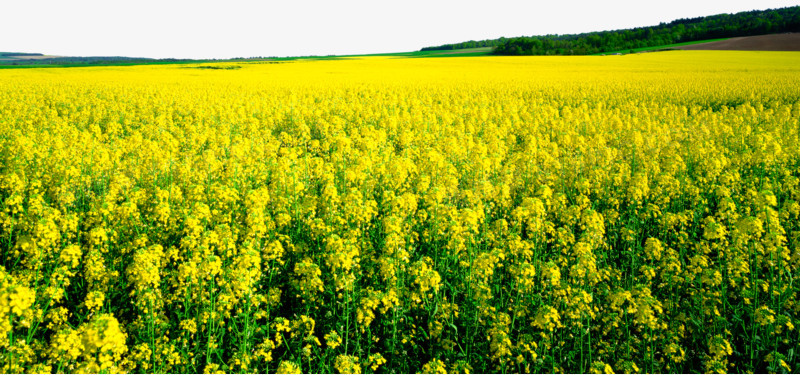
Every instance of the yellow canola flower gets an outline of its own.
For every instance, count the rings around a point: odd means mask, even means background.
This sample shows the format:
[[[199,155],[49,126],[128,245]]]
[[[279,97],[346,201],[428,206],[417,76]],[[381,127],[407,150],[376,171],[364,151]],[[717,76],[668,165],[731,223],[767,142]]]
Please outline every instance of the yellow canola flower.
[[[3,372],[399,372],[740,372],[789,371],[797,362],[787,351],[796,340],[799,254],[800,176],[797,172],[800,58],[797,53],[672,51],[621,56],[543,57],[364,58],[38,69],[5,69],[0,76],[0,354]],[[742,358],[775,351],[767,364]],[[762,336],[761,345],[734,338]]]
[[[276,370],[276,374],[302,374],[302,370],[298,365],[293,362],[287,361],[281,361]]]
[[[359,358],[355,356],[340,355],[336,357],[334,363],[334,367],[339,373],[344,374],[361,374],[361,367],[359,363]]]
[[[427,374],[446,374],[448,373],[446,369],[445,365],[441,360],[437,359],[433,359],[422,366],[422,373]]]
[[[329,348],[334,349],[342,344],[342,337],[334,330],[324,336],[326,343]]]

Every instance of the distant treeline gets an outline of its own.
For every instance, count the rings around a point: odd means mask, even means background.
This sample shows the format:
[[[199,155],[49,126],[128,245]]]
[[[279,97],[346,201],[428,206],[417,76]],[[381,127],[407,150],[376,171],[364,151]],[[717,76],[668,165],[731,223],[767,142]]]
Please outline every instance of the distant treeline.
[[[138,58],[114,56],[91,56],[89,57],[62,57],[31,59],[5,60],[0,62],[3,65],[93,65],[116,64],[131,63],[129,64],[157,63],[161,62],[165,63],[176,62],[189,62],[194,60],[184,60],[171,58],[165,59]],[[16,53],[14,56],[23,56]]]
[[[788,32],[800,32],[800,6],[784,8],[743,12],[732,14],[724,14],[687,19],[680,19],[654,26],[620,30],[595,32],[578,34],[533,36],[477,41],[423,48],[422,51],[456,49],[488,46],[493,47],[493,53],[500,55],[584,55],[649,47],[711,39],[758,35]]]
[[[0,52],[0,57],[5,57],[12,56],[16,57],[21,56],[43,56],[43,54],[39,53],[27,53],[9,52]]]

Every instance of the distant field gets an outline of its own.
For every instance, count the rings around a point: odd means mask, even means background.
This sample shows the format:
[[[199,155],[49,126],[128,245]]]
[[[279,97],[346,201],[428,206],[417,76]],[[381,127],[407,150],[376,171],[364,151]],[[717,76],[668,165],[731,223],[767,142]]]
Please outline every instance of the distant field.
[[[474,48],[454,50],[444,51],[432,51],[434,55],[436,54],[449,55],[454,54],[477,53],[482,53],[489,52],[493,49],[490,47],[482,47],[478,48]]]
[[[675,49],[694,50],[731,50],[754,51],[800,51],[800,33],[787,33],[783,34],[775,34],[745,37],[732,38],[718,41],[680,46]]]
[[[384,53],[375,54],[355,55],[334,56],[313,57],[319,59],[328,59],[340,57],[370,57],[385,56],[408,57],[452,57],[457,56],[461,57],[472,56],[482,56],[491,54],[492,50],[492,47],[482,47],[478,48],[459,49],[451,50],[418,51],[408,52]]]
[[[8,55],[0,52],[0,69],[21,68],[69,67],[104,66],[124,66],[137,65],[188,64],[218,62],[236,62],[251,61],[276,62],[302,60],[334,60],[369,57],[469,57],[490,55],[492,51],[491,47],[476,48],[453,50],[400,52],[368,54],[352,55],[301,56],[246,59],[218,60],[201,60],[167,61],[158,60],[144,61],[124,61],[60,62],[49,64],[15,64],[24,60],[38,60],[63,57],[50,55],[26,56]]]
[[[452,50],[423,51],[414,52],[412,56],[421,57],[441,57],[464,56],[479,56],[488,55],[492,53],[492,47],[481,47],[477,48],[460,49]]]
[[[328,60],[371,57],[471,57],[492,55],[493,47],[474,48],[447,50],[421,51],[350,55],[307,56],[261,58],[241,60],[202,60],[168,61],[153,60],[147,62],[135,61],[62,62],[43,64],[19,65],[15,63],[27,60],[39,60],[61,58],[65,56],[47,55],[17,55],[6,52],[0,52],[0,69],[11,68],[46,67],[77,67],[97,65],[112,66],[178,64],[186,64],[216,62],[259,61],[275,62],[282,61],[307,60]],[[720,50],[761,51],[800,51],[800,33],[784,33],[758,36],[714,39],[621,50],[608,51],[596,55],[624,54],[678,49],[683,50]]]
[[[716,39],[696,41],[663,45],[630,49],[617,50],[608,52],[605,52],[595,55],[623,54],[628,53],[649,52],[672,49],[680,49],[680,47],[688,46],[698,44],[703,44],[711,42],[715,42],[727,40],[727,38],[722,38],[720,39]]]

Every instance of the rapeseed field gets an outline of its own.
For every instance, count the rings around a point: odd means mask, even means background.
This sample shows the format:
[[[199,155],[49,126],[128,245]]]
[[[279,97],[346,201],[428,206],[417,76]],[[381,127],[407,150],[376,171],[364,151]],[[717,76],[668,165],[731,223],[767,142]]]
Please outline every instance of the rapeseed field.
[[[571,57],[377,58],[282,62],[1,70],[0,84],[0,372],[135,373],[416,373],[564,373],[797,372],[800,362],[800,53],[685,51],[621,56]]]

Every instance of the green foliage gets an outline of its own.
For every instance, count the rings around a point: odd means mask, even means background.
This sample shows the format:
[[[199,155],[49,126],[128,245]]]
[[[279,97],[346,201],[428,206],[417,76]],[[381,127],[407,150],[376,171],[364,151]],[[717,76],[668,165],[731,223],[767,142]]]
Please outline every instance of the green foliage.
[[[495,47],[494,53],[501,55],[584,55],[623,50],[631,50],[664,45],[712,39],[759,35],[774,33],[800,31],[800,6],[771,10],[753,11],[677,20],[655,26],[621,30],[564,35],[554,35],[523,37],[507,39]]]
[[[779,9],[757,10],[732,14],[724,14],[686,19],[681,19],[653,26],[628,29],[577,34],[529,36],[477,41],[472,41],[422,48],[420,51],[453,50],[480,47],[493,47],[495,55],[587,55],[621,51],[636,51],[658,46],[694,42],[704,40],[788,32],[800,32],[800,6]]]

